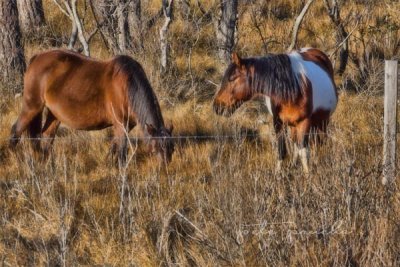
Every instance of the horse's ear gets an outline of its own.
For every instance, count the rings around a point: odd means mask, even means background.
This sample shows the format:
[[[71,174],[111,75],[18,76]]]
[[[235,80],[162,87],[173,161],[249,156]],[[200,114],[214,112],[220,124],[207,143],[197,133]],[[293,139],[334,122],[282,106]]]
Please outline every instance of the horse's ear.
[[[239,67],[243,64],[241,64],[242,62],[240,61],[242,61],[238,54],[235,52],[233,52],[231,56],[232,58],[232,62]]]
[[[152,136],[154,136],[156,133],[157,132],[155,127],[151,124],[146,123],[145,126],[146,130],[148,133],[149,134]]]

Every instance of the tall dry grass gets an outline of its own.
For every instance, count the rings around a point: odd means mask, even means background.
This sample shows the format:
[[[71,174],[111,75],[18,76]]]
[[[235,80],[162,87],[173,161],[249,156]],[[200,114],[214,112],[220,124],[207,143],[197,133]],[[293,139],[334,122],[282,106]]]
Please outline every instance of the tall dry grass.
[[[274,171],[276,157],[275,144],[267,128],[270,119],[266,114],[254,112],[249,116],[247,110],[254,108],[250,105],[243,107],[233,118],[227,119],[214,116],[209,103],[196,106],[189,103],[165,110],[166,117],[177,125],[175,135],[217,135],[231,137],[211,140],[183,140],[177,143],[177,150],[168,169],[161,168],[155,159],[146,155],[142,143],[132,142],[133,147],[139,146],[127,170],[115,168],[106,157],[110,143],[105,140],[107,132],[86,133],[63,130],[57,139],[50,159],[45,164],[34,160],[27,141],[23,141],[14,153],[7,149],[8,131],[20,101],[2,103],[0,191],[1,200],[0,257],[4,266],[78,265],[141,266],[174,265],[214,266],[219,265],[250,266],[324,265],[335,266],[395,266],[399,264],[399,237],[400,196],[396,183],[391,191],[381,186],[382,156],[381,98],[372,96],[356,96],[343,93],[324,145],[312,150],[311,175],[304,176],[300,166],[288,161],[283,172],[277,175]],[[245,137],[246,130],[252,137]]]

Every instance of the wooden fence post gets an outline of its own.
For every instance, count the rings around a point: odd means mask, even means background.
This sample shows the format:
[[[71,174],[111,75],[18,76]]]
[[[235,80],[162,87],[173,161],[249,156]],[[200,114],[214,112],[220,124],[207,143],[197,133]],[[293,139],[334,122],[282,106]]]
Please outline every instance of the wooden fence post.
[[[389,184],[395,180],[396,174],[396,116],[397,94],[398,68],[398,60],[385,60],[385,71],[384,106],[384,137],[383,160],[383,177],[382,182],[384,185]]]

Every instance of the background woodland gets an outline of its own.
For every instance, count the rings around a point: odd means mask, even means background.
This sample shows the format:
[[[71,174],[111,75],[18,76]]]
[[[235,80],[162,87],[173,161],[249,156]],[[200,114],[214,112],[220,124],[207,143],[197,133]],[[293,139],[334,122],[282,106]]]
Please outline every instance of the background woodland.
[[[390,191],[382,187],[383,101],[384,59],[398,59],[400,43],[400,2],[392,0],[251,0],[245,1],[196,0],[0,0],[0,266],[358,266],[400,266],[400,198],[397,180]],[[177,139],[175,155],[167,169],[159,168],[156,159],[148,156],[141,141],[133,137],[130,152],[133,157],[127,169],[116,169],[111,166],[107,157],[110,131],[83,132],[62,128],[58,132],[50,160],[44,163],[35,161],[28,142],[24,140],[14,152],[7,149],[10,129],[21,108],[22,77],[30,58],[37,53],[56,48],[70,49],[104,60],[118,54],[130,55],[142,64],[161,104],[163,116],[174,124],[174,136],[189,136],[198,138]],[[276,157],[271,120],[260,100],[246,103],[230,118],[216,116],[210,105],[233,50],[245,57],[287,52],[290,48],[317,47],[328,54],[335,66],[335,78],[339,91],[339,100],[324,145],[312,148],[311,174],[305,177],[300,167],[288,162],[281,175],[274,172]],[[139,138],[142,130],[138,126],[130,135]]]

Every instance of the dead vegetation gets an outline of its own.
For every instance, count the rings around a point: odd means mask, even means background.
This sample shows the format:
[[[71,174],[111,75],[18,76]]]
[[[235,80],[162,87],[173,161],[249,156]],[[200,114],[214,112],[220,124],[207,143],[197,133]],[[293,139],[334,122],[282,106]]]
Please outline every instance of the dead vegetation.
[[[398,57],[391,31],[380,30],[389,25],[377,23],[386,18],[394,25],[398,24],[398,4],[394,2],[350,1],[347,7],[342,9],[342,15],[348,29],[356,28],[349,39],[350,61],[346,72],[336,80],[340,86],[340,100],[324,144],[312,149],[311,175],[305,177],[299,167],[288,161],[281,175],[274,172],[276,156],[269,117],[259,102],[247,103],[230,119],[214,115],[210,101],[225,67],[215,57],[212,19],[196,7],[188,17],[189,23],[179,16],[171,23],[173,68],[164,76],[159,76],[157,26],[144,36],[146,53],[134,55],[144,66],[161,102],[164,116],[175,124],[174,136],[197,136],[197,139],[177,139],[177,149],[168,169],[160,168],[155,158],[148,157],[141,142],[132,140],[132,146],[137,149],[128,169],[114,168],[107,157],[109,147],[108,132],[78,132],[62,128],[57,135],[51,158],[45,163],[36,161],[27,141],[23,141],[14,153],[8,149],[9,130],[20,109],[20,99],[4,94],[0,101],[0,266],[73,266],[77,265],[130,266],[398,266],[400,246],[400,196],[397,182],[390,191],[381,185],[383,128],[382,71],[381,60],[386,57]],[[301,7],[292,1],[251,1],[240,13],[236,49],[247,56],[284,51],[290,42],[289,30]],[[305,18],[298,36],[299,46],[316,46],[332,54],[336,48],[336,40],[330,20],[321,1],[315,1]],[[44,1],[48,23],[45,36],[40,42],[32,41],[25,49],[28,57],[41,50],[67,43],[69,30],[67,20],[48,1]],[[106,58],[110,56],[97,35],[90,44],[93,57]],[[143,8],[149,16],[159,11],[160,3],[147,0]],[[215,1],[200,1],[205,12],[214,12]],[[368,2],[372,11],[358,20],[351,13],[363,14]],[[141,136],[140,129],[135,129],[131,136]]]

